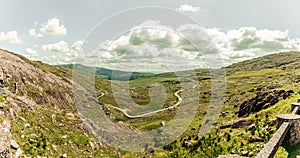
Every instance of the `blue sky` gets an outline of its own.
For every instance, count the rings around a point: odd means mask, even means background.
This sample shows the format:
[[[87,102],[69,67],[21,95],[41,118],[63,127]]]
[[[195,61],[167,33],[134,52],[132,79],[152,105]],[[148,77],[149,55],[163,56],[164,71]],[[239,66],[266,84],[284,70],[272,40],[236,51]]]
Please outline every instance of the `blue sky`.
[[[225,65],[263,55],[282,51],[299,50],[300,36],[299,6],[300,2],[296,0],[285,1],[279,0],[254,0],[250,1],[228,0],[197,0],[192,1],[166,0],[121,0],[84,0],[73,1],[67,0],[62,1],[54,0],[48,1],[28,0],[24,1],[16,0],[4,1],[0,6],[0,17],[2,21],[0,27],[0,47],[23,55],[31,59],[40,60],[52,64],[59,64],[72,63],[84,46],[87,39],[99,23],[114,18],[120,21],[105,32],[96,32],[98,40],[94,45],[106,46],[98,49],[94,52],[100,59],[100,66],[109,68],[114,67],[120,69],[127,67],[138,67],[134,64],[144,65],[140,70],[148,70],[154,67],[162,67],[159,63],[169,63],[170,59],[185,58],[190,66],[174,64],[178,65],[178,69],[189,69],[193,67],[203,67],[206,60],[220,61]],[[110,17],[124,10],[146,6],[154,6],[172,9],[178,13],[171,13],[168,18],[164,19],[164,11],[158,12],[154,9],[148,17],[140,10],[142,18],[130,18],[128,14],[126,18]],[[190,43],[184,43],[182,38],[177,35],[182,34],[196,45],[197,49],[193,49]],[[191,18],[192,24],[179,18],[182,14]],[[119,28],[127,32],[117,37],[113,36]],[[155,26],[156,30],[141,28],[141,27]],[[152,41],[165,43],[164,47]],[[111,34],[114,39],[107,38],[106,34]],[[139,39],[138,43],[131,39]]]

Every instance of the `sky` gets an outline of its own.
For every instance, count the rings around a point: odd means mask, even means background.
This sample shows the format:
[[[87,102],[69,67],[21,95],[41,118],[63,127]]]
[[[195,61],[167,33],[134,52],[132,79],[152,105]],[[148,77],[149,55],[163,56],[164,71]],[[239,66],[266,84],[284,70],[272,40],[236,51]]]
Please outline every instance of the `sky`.
[[[294,0],[285,1],[279,0],[253,0],[249,1],[231,0],[179,0],[101,0],[78,0],[74,1],[68,0],[61,1],[57,0],[46,1],[30,0],[12,0],[3,2],[0,6],[0,48],[15,52],[33,60],[39,60],[51,64],[65,64],[77,62],[87,65],[103,67],[114,69],[141,71],[165,71],[184,70],[207,67],[219,67],[268,54],[286,51],[300,51],[300,9],[299,11],[300,1]]]

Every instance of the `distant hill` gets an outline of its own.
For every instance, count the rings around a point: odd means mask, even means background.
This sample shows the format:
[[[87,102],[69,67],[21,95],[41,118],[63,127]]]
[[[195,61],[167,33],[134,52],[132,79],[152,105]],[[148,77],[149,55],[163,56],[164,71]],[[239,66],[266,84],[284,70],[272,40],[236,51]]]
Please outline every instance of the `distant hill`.
[[[300,67],[300,52],[281,52],[283,53],[278,53],[264,56],[248,60],[233,64],[227,67],[229,73],[241,71],[252,71],[256,70],[256,71],[264,69],[276,68],[287,69],[285,70],[292,69],[299,69]]]
[[[132,80],[149,76],[154,75],[153,73],[135,72],[129,72],[117,70],[105,69],[107,68],[90,67],[78,64],[72,65],[74,64],[69,64],[65,65],[58,65],[56,66],[70,69],[73,69],[74,66],[76,66],[76,69],[86,71],[94,71],[96,75],[101,76],[109,80],[128,80]],[[113,75],[115,76],[112,76]]]

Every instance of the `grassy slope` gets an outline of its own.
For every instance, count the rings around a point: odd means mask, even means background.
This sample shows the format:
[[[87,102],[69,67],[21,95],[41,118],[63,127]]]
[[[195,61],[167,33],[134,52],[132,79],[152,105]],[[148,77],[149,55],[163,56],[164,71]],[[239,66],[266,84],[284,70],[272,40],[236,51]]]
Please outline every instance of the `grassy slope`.
[[[275,127],[270,127],[265,130],[261,130],[257,128],[253,131],[249,131],[245,128],[239,129],[219,129],[218,127],[229,123],[239,119],[236,115],[238,108],[234,105],[239,105],[245,100],[251,97],[255,96],[255,92],[248,92],[254,87],[262,86],[266,88],[271,85],[280,89],[292,89],[297,92],[299,85],[298,81],[300,74],[298,67],[300,64],[297,60],[299,57],[298,53],[282,53],[235,64],[227,68],[227,86],[226,101],[222,111],[229,113],[219,119],[214,129],[203,137],[197,137],[197,131],[190,129],[198,128],[202,121],[209,102],[210,84],[209,80],[203,80],[210,75],[205,71],[201,70],[192,78],[197,78],[202,85],[200,94],[204,97],[199,105],[198,114],[190,126],[184,134],[174,142],[162,149],[157,149],[152,153],[146,153],[147,156],[162,157],[180,157],[184,156],[191,157],[214,157],[221,154],[227,154],[231,152],[240,154],[242,150],[253,151],[255,155],[268,140],[273,132],[275,131]],[[26,154],[33,156],[39,155],[52,156],[56,157],[62,154],[66,153],[70,156],[88,154],[85,156],[104,157],[118,157],[122,155],[125,157],[142,157],[144,153],[132,153],[119,151],[109,148],[98,148],[93,150],[88,142],[96,141],[92,135],[78,127],[80,119],[70,120],[66,115],[67,112],[76,112],[74,108],[58,112],[51,107],[39,107],[34,111],[22,111],[14,122],[13,129],[13,136],[19,143]],[[168,96],[168,100],[165,104],[172,105],[176,100],[173,94],[180,87],[171,83],[177,79],[173,74],[162,74],[130,81],[130,88],[138,95],[145,96],[145,99],[135,101],[141,104],[149,103],[148,88],[152,83],[160,83],[164,85],[167,90]],[[116,118],[116,121],[121,120],[138,128],[142,131],[146,131],[158,128],[161,121],[167,121],[172,118],[173,114],[167,113],[159,113],[151,117],[139,119],[127,119],[120,113],[116,111],[112,111]],[[290,103],[295,101],[300,95],[296,94],[286,100],[281,101],[274,106],[264,110],[256,114],[252,114],[246,118],[254,120],[258,126],[262,127],[266,126],[266,122],[271,119],[275,118],[276,114],[289,112]],[[110,90],[110,81],[99,78],[95,87],[100,91],[105,91],[109,93],[100,100],[107,104],[116,105]],[[37,62],[33,62],[39,68],[45,71],[49,71],[65,79],[69,79],[73,73],[70,70],[60,69]],[[242,138],[245,136],[259,136],[264,138],[264,142],[260,142],[250,143]],[[193,144],[192,148],[181,147],[185,140],[180,139],[190,137]],[[294,150],[290,148],[285,149],[281,148],[278,155],[295,154]],[[52,113],[57,115],[57,122],[52,122],[51,117]],[[24,128],[25,123],[30,123],[30,128]],[[31,135],[34,133],[42,139],[38,139]],[[68,135],[67,139],[62,139],[62,135]],[[54,152],[53,144],[59,148]],[[61,123],[66,125],[63,127],[57,127]],[[20,137],[24,134],[24,138]],[[268,118],[265,117],[268,113]],[[25,118],[25,121],[20,118]]]
[[[222,154],[236,153],[241,155],[241,151],[253,151],[255,156],[260,151],[263,146],[269,139],[275,131],[275,127],[271,126],[262,130],[261,129],[266,126],[269,120],[275,119],[276,115],[280,113],[285,113],[289,111],[290,103],[295,101],[300,97],[298,93],[285,100],[281,101],[275,105],[256,114],[252,114],[244,119],[251,119],[258,125],[253,131],[249,131],[245,128],[239,129],[218,129],[219,126],[228,124],[237,120],[242,119],[237,117],[236,113],[239,109],[235,105],[239,105],[244,101],[256,95],[256,93],[250,91],[250,89],[261,86],[268,90],[272,87],[276,89],[292,89],[296,92],[299,91],[299,81],[300,72],[298,68],[299,63],[295,59],[299,58],[299,53],[290,52],[272,55],[236,64],[226,68],[227,72],[227,86],[226,101],[222,111],[229,113],[225,116],[221,116],[217,123],[216,128],[202,138],[198,138],[196,131],[190,130],[193,128],[198,128],[202,121],[209,100],[203,99],[199,106],[198,114],[192,123],[190,127],[179,139],[163,149],[158,149],[153,153],[162,156],[172,157],[176,156],[209,157],[213,157]],[[146,95],[147,91],[147,85],[153,82],[166,83],[166,87],[171,87],[172,85],[163,81],[177,80],[173,75],[160,75],[159,77],[134,80],[130,82],[131,87],[136,89],[136,92],[141,94]],[[170,115],[161,113],[152,117],[152,119],[140,119],[128,120],[123,117],[122,120],[135,126],[141,130],[150,130],[159,127],[160,120],[171,119]],[[188,149],[181,146],[184,142],[181,138],[190,137],[193,143],[193,149]],[[263,142],[258,142],[250,143],[243,138],[246,136],[255,136],[263,138]],[[209,81],[198,81],[204,84],[201,92],[209,92]],[[278,155],[287,155],[287,152],[281,149]],[[207,76],[204,71],[197,75]],[[104,97],[102,101],[105,102],[109,100]],[[291,149],[287,149],[291,154]]]

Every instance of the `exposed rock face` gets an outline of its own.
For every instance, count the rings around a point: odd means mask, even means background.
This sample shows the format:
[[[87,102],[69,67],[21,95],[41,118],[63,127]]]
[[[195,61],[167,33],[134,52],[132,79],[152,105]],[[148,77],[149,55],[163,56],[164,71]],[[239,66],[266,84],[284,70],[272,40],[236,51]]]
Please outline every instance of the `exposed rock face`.
[[[45,71],[35,67],[39,67],[37,65],[42,63],[29,61],[29,60],[23,57],[9,52],[4,50],[0,49],[0,83],[5,83],[4,88],[21,99],[22,100],[33,100],[36,104],[41,105],[50,105],[55,107],[59,109],[63,109],[69,106],[74,105],[72,94],[72,86],[71,81],[66,78],[61,77],[48,71]],[[9,81],[3,81],[5,77],[9,77]],[[44,68],[49,65],[43,64]],[[49,66],[53,69],[56,67]],[[34,105],[33,103],[29,105]],[[57,70],[58,72],[62,72]],[[4,71],[4,75],[2,75]]]
[[[11,128],[11,124],[8,120],[4,120],[0,126],[0,158],[8,158],[15,157],[17,158],[21,156],[23,152],[19,147],[19,145],[16,141],[12,139]],[[15,152],[15,154],[12,154],[12,150],[16,151]]]
[[[22,109],[30,110],[34,110],[36,106],[52,106],[58,110],[69,109],[74,109],[74,103],[72,89],[72,81],[67,78],[71,78],[67,70],[62,69],[38,62],[31,61],[19,55],[0,49],[0,95],[6,96],[4,102],[2,100],[0,107],[3,117],[15,118]],[[11,139],[10,126],[9,121],[4,121],[0,126],[0,157],[9,158],[12,156],[11,151],[16,154],[12,157],[17,157],[21,156],[23,152],[20,148],[18,143]],[[24,128],[30,128],[30,123],[24,125]],[[51,118],[55,121],[55,116]]]
[[[280,100],[285,99],[293,93],[295,92],[292,90],[271,90],[273,91],[261,92],[257,92],[257,94],[256,96],[245,101],[240,105],[240,108],[238,112],[238,117],[241,117],[246,116],[254,112],[257,112],[263,109],[265,109],[275,104]]]
[[[10,158],[11,154],[10,150],[11,140],[10,126],[11,126],[9,121],[7,120],[6,120],[1,124],[0,125],[0,157],[6,158]]]

